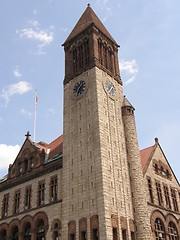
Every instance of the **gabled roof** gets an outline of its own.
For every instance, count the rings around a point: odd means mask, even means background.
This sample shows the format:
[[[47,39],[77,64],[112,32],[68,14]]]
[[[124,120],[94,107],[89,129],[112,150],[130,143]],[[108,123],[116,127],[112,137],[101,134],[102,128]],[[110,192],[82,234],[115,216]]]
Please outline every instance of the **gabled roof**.
[[[149,159],[152,154],[153,151],[155,146],[150,146],[150,147],[140,150],[140,154],[141,162],[143,173],[144,173],[146,167]]]
[[[64,45],[86,29],[91,25],[93,24],[94,25],[105,35],[113,42],[117,45],[118,45],[114,39],[112,37],[100,20],[90,6],[90,4],[89,3],[86,9],[75,26],[66,40],[63,45]]]
[[[155,152],[157,147],[159,147],[167,163],[167,165],[168,165],[178,184],[179,184],[179,182],[170,165],[160,145],[158,141],[158,138],[155,138],[155,143],[154,145],[141,150],[140,151],[140,155],[141,163],[143,172],[143,176],[145,174],[151,161],[153,156]]]

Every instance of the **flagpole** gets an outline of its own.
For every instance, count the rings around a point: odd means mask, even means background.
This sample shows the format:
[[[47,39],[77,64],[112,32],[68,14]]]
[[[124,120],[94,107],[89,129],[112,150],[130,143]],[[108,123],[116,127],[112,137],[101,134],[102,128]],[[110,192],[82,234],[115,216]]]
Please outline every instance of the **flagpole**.
[[[37,90],[35,90],[35,105],[34,118],[34,136],[33,141],[35,144],[35,139],[36,125],[36,112],[37,98]]]

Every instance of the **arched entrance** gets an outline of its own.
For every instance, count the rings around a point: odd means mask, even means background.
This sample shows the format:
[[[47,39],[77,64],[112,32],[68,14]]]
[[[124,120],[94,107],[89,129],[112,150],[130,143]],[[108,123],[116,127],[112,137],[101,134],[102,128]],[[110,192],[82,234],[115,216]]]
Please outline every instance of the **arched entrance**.
[[[36,236],[36,240],[45,240],[45,231],[44,220],[42,219],[41,218],[38,222]]]
[[[0,234],[0,240],[7,240],[7,233],[5,229],[1,231]]]
[[[31,224],[30,223],[26,223],[24,230],[24,235],[23,240],[31,240]]]

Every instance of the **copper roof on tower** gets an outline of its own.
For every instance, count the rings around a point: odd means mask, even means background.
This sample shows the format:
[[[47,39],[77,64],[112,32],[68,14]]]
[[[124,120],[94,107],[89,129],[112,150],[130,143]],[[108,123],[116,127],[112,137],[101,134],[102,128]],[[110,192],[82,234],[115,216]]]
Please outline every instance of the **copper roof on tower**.
[[[90,4],[89,3],[86,9],[75,26],[66,40],[63,45],[64,45],[71,40],[77,35],[79,34],[86,29],[91,25],[93,24],[105,35],[113,42],[118,46],[118,45],[104,26],[100,20],[90,6]]]

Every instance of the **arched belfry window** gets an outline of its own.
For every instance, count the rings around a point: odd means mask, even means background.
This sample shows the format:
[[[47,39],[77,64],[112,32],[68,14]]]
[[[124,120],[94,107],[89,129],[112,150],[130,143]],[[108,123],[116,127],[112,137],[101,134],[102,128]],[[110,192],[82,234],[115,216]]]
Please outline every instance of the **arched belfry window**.
[[[100,38],[98,41],[98,53],[99,61],[101,65],[103,64],[102,59],[102,42]]]
[[[84,63],[83,59],[84,61],[83,56],[83,45],[81,42],[78,47],[79,59],[79,67],[80,69],[83,68],[83,61]]]
[[[174,223],[173,222],[169,222],[168,227],[168,231],[169,239],[172,240],[178,240],[179,239],[178,236],[177,229]]]
[[[77,50],[75,47],[73,50],[73,68],[74,74],[77,70]]]
[[[106,69],[108,69],[107,55],[107,46],[105,42],[103,45],[103,64]]]
[[[155,223],[155,232],[156,240],[165,240],[166,239],[165,236],[165,230],[164,225],[160,218],[156,218]]]
[[[84,47],[85,61],[85,62],[86,67],[89,63],[89,40],[87,39],[85,39],[84,43]]]
[[[113,74],[113,66],[112,55],[112,51],[110,47],[108,50],[108,68]]]

